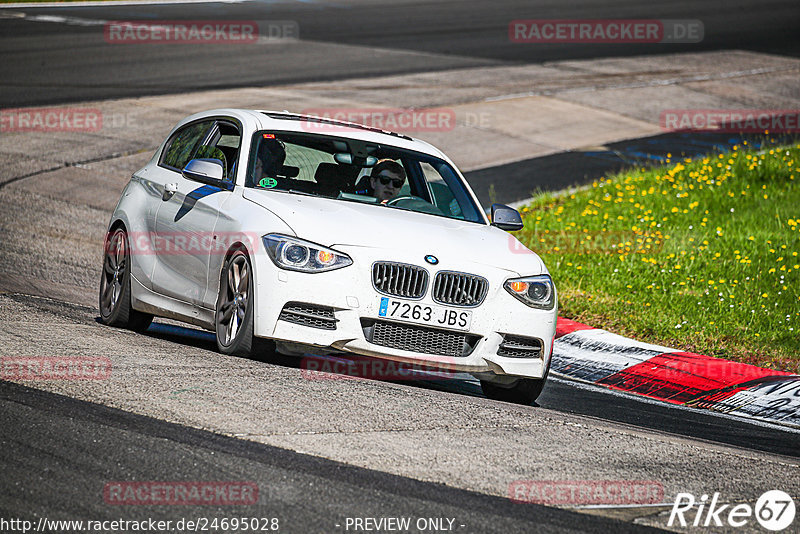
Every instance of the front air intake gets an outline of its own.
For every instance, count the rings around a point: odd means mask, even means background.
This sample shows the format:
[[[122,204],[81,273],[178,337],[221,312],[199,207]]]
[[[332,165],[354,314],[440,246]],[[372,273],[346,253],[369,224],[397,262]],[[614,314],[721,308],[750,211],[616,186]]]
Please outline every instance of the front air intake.
[[[330,330],[336,330],[338,321],[335,317],[333,308],[312,304],[296,302],[290,302],[285,305],[280,314],[279,319],[285,321],[309,327]]]

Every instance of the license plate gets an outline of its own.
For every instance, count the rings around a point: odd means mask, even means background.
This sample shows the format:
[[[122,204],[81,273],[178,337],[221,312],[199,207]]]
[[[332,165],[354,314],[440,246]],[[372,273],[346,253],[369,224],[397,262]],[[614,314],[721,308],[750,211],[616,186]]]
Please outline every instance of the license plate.
[[[447,308],[440,306],[403,301],[382,297],[379,308],[379,316],[394,320],[426,325],[434,327],[467,331],[471,324],[472,311]]]

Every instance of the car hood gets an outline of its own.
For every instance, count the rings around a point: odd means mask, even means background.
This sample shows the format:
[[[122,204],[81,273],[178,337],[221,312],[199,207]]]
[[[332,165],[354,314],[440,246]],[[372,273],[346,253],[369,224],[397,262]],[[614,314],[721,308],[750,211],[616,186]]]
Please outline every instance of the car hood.
[[[486,265],[523,275],[543,274],[547,272],[542,260],[511,235],[495,227],[383,206],[247,188],[242,196],[279,216],[295,233],[296,237],[331,247],[341,246],[373,248],[418,253],[421,261],[425,255],[431,254],[440,259],[442,266],[470,262]]]

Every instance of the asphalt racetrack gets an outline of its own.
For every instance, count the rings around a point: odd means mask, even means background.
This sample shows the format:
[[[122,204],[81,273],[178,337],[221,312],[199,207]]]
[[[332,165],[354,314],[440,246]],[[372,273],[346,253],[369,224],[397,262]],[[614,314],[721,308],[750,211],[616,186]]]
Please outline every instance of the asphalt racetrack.
[[[720,503],[753,505],[765,491],[779,489],[800,500],[800,431],[647,400],[553,377],[535,406],[516,406],[486,399],[473,379],[398,381],[307,379],[294,358],[271,355],[252,360],[217,354],[212,333],[160,319],[141,335],[100,325],[96,305],[103,231],[125,181],[151,154],[165,127],[139,123],[136,130],[68,137],[0,137],[4,167],[0,172],[0,356],[104,356],[111,360],[111,377],[96,381],[0,381],[0,532],[20,532],[1,520],[24,519],[46,532],[89,532],[84,527],[50,525],[39,520],[172,520],[171,533],[193,530],[174,526],[178,521],[243,517],[277,519],[276,532],[388,532],[392,529],[366,528],[363,518],[406,517],[425,526],[407,532],[556,532],[701,531],[667,524],[677,493],[719,494]],[[175,95],[235,88],[271,88],[317,81],[345,100],[355,93],[343,85],[354,78],[368,92],[370,80],[391,75],[438,74],[460,69],[558,64],[556,70],[581,74],[589,61],[632,58],[645,63],[661,54],[734,51],[800,58],[800,8],[796,2],[537,2],[313,0],[6,8],[0,9],[0,109]],[[667,154],[695,155],[741,142],[739,134],[664,134],[635,117],[643,132],[579,150],[552,150],[485,167],[475,166],[464,173],[482,201],[518,202],[535,189],[559,190],[625,167],[662,162]],[[701,19],[705,38],[694,44],[519,45],[508,41],[509,20],[532,19]],[[291,21],[299,27],[299,39],[246,45],[113,45],[104,41],[103,26],[111,20],[189,20]],[[118,481],[245,481],[258,487],[258,502],[243,505],[123,506],[108,501],[103,489]],[[513,503],[510,488],[529,481],[645,481],[663,489],[653,503],[628,506]],[[786,103],[796,98],[797,69],[776,70]],[[615,65],[605,63],[591,80],[616,81]],[[737,532],[762,532],[753,519]],[[751,95],[743,90],[735,96],[745,103]],[[173,114],[179,103],[162,104]],[[70,157],[55,157],[67,145]],[[774,108],[789,107],[776,97]]]
[[[747,50],[793,56],[800,56],[800,10],[793,0],[721,2],[668,1],[652,2],[625,0],[611,4],[586,0],[572,2],[515,0],[489,3],[478,0],[421,2],[374,0],[308,1],[267,1],[252,2],[45,8],[10,8],[1,10],[0,55],[3,59],[3,77],[0,83],[0,101],[5,106],[37,105],[224,88],[308,82],[469,67],[538,63],[561,60],[628,56],[727,49]],[[605,44],[586,46],[571,44],[544,44],[532,46],[510,42],[508,35],[509,22],[518,19],[657,19],[702,20],[705,38],[699,43],[663,44]],[[214,47],[199,45],[107,44],[104,39],[104,23],[117,20],[188,20],[295,21],[301,40],[258,45],[229,45]]]

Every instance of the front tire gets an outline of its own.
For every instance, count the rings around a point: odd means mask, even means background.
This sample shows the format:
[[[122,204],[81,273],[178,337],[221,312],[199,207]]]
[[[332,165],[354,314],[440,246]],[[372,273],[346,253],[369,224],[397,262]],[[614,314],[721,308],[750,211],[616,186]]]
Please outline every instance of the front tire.
[[[237,250],[232,253],[223,266],[220,281],[220,288],[216,306],[215,321],[216,338],[218,350],[223,354],[250,357],[256,352],[270,354],[274,352],[274,344],[267,340],[254,337],[254,304],[252,266],[246,253],[242,250]]]
[[[130,257],[127,234],[123,227],[117,227],[107,238],[104,244],[104,257],[99,296],[99,306],[102,324],[143,332],[148,328],[153,319],[152,315],[134,310],[131,306],[131,290]]]
[[[520,378],[512,387],[505,387],[486,381],[481,380],[481,387],[484,395],[490,399],[517,404],[530,405],[535,402],[543,390],[546,380],[545,378],[539,379]]]

